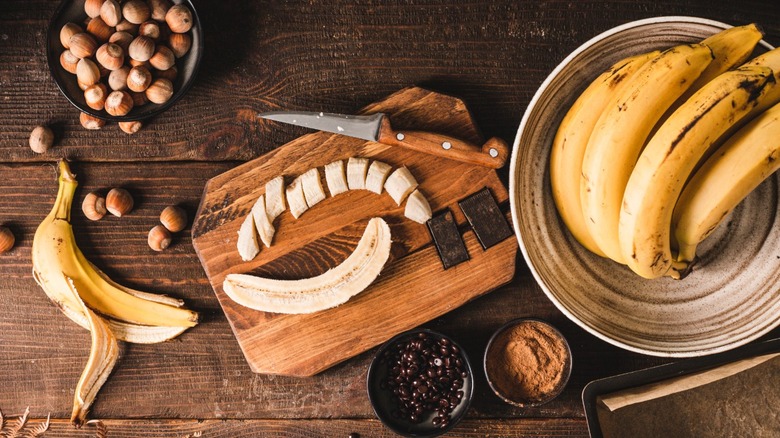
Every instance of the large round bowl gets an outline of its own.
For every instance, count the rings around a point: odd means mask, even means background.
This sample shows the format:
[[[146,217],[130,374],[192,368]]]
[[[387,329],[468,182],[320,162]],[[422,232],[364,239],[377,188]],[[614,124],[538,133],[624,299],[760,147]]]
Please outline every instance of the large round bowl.
[[[778,175],[773,176],[752,193],[699,248],[701,259],[687,278],[677,281],[667,278],[645,281],[626,267],[592,254],[577,243],[558,216],[551,192],[549,172],[549,157],[552,143],[560,121],[576,98],[593,79],[615,62],[628,56],[683,43],[697,42],[729,26],[723,23],[693,17],[661,17],[632,22],[607,31],[585,43],[566,58],[544,81],[526,110],[514,143],[510,171],[510,199],[515,231],[524,257],[536,280],[553,303],[569,318],[592,334],[622,348],[656,356],[691,357],[727,350],[754,340],[780,324],[780,234],[778,202]],[[772,47],[762,42],[762,51]]]

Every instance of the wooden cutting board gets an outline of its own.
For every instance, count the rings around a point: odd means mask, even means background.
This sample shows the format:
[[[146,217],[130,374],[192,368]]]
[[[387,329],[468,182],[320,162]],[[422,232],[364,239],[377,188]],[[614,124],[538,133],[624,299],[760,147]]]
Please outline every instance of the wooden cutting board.
[[[499,204],[508,200],[508,193],[494,170],[330,133],[316,132],[301,137],[263,156],[208,180],[192,229],[194,247],[246,358],[254,372],[298,376],[311,376],[383,342],[403,331],[414,328],[510,281],[514,275],[517,243],[512,237],[485,251],[481,248],[456,202],[488,186]],[[243,262],[236,251],[237,231],[257,198],[264,193],[265,182],[284,174],[286,183],[312,167],[322,167],[329,162],[353,156],[377,159],[396,167],[406,165],[419,182],[419,189],[428,198],[434,213],[450,207],[461,228],[471,259],[445,271],[426,226],[407,220],[388,194],[378,195],[364,190],[352,191],[324,200],[295,220],[288,210],[275,220],[276,232],[272,247],[263,249],[253,261]],[[391,257],[377,280],[364,291],[339,307],[307,315],[275,314],[253,310],[236,304],[223,292],[222,283],[228,273],[248,273],[280,279],[298,279],[318,275],[342,262],[356,246],[368,221],[371,217],[383,217],[390,226],[393,240]],[[477,144],[484,142],[464,103],[458,99],[418,88],[408,88],[364,109],[363,113],[383,112],[390,115],[396,129],[430,130],[463,138]]]

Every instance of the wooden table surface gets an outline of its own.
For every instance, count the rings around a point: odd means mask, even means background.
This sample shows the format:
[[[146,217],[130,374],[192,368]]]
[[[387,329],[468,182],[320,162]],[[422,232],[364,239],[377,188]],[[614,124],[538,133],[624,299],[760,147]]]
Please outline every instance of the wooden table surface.
[[[147,248],[146,235],[164,206],[178,202],[194,215],[206,180],[307,132],[293,127],[260,125],[254,118],[255,112],[283,108],[350,112],[412,84],[463,97],[486,136],[499,136],[511,142],[527,103],[546,75],[571,51],[596,34],[631,20],[664,15],[700,16],[733,24],[760,23],[770,44],[780,44],[780,5],[775,1],[536,1],[526,0],[486,1],[438,0],[400,1],[196,1],[205,32],[205,56],[195,86],[173,108],[153,120],[138,134],[128,137],[114,125],[95,132],[80,128],[77,112],[58,91],[46,67],[45,38],[48,22],[58,1],[4,0],[0,6],[0,222],[10,227],[18,239],[13,251],[0,255],[0,409],[7,417],[21,414],[28,405],[35,422],[51,414],[54,424],[46,436],[94,436],[95,428],[73,430],[68,423],[75,385],[89,353],[89,334],[63,316],[32,279],[30,251],[34,230],[48,211],[56,193],[54,163],[60,157],[70,158],[81,183],[78,199],[91,190],[125,186],[135,195],[137,206],[131,215],[87,224],[82,215],[73,215],[78,243],[90,259],[123,283],[180,297],[203,314],[203,322],[173,342],[155,345],[125,345],[119,364],[93,406],[91,417],[103,420],[111,437],[346,436],[353,431],[369,437],[392,435],[373,415],[365,390],[365,376],[373,349],[309,379],[252,374],[242,355],[192,247],[189,232],[181,233],[167,251],[156,254]],[[425,325],[460,340],[477,366],[490,333],[506,321],[523,316],[541,317],[559,327],[571,343],[575,363],[569,386],[559,398],[543,407],[522,409],[508,406],[491,393],[480,373],[470,414],[450,436],[587,436],[587,428],[579,394],[590,380],[663,363],[667,360],[627,352],[595,338],[568,320],[543,294],[520,257],[515,279],[508,285]],[[54,126],[58,145],[42,156],[32,153],[26,142],[32,127],[43,122]]]

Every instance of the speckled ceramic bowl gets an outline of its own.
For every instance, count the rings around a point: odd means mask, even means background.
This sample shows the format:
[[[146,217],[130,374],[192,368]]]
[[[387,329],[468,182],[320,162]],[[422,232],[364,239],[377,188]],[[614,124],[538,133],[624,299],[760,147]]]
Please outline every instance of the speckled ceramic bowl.
[[[548,164],[551,145],[559,123],[581,91],[597,76],[615,62],[630,55],[700,40],[730,26],[723,23],[692,17],[660,17],[624,24],[595,37],[570,54],[544,81],[527,108],[515,139],[510,170],[510,199],[515,231],[524,257],[538,283],[553,302],[565,315],[591,333],[611,343],[632,351],[659,356],[689,357],[724,351],[752,341],[780,324],[780,211],[778,207],[778,175],[773,176],[750,195],[699,248],[701,259],[691,274],[681,282],[669,279],[645,280],[632,273],[628,268],[592,254],[577,243],[558,216],[551,193]],[[764,42],[762,50],[772,48]]]

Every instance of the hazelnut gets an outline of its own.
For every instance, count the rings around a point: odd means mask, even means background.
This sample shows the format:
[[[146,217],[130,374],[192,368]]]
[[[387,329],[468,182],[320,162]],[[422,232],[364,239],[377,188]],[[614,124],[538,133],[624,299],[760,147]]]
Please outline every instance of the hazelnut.
[[[129,56],[134,60],[142,62],[149,60],[154,53],[155,49],[155,45],[154,41],[147,37],[141,36],[137,36],[130,44],[128,50]]]
[[[82,211],[87,218],[93,221],[97,221],[104,217],[107,212],[106,205],[106,200],[96,192],[89,192],[84,199],[82,203]]]
[[[96,83],[87,88],[84,93],[86,104],[91,108],[97,110],[103,110],[108,93],[107,86],[101,83]]]
[[[46,126],[36,126],[30,134],[29,143],[30,148],[35,152],[40,154],[45,152],[53,145],[54,135],[51,129]]]
[[[105,204],[107,210],[115,216],[120,217],[129,213],[133,207],[133,198],[127,190],[120,188],[113,188],[107,193]]]
[[[60,56],[60,62],[62,67],[67,71],[72,74],[76,74],[77,65],[80,59],[74,55],[70,50],[65,50]]]
[[[139,107],[144,105],[149,102],[144,92],[130,92],[131,96],[133,100],[134,106],[135,107]]]
[[[10,229],[4,226],[0,226],[0,253],[4,253],[12,249],[15,243],[15,238],[13,234]]]
[[[79,117],[80,123],[83,127],[89,130],[99,130],[105,125],[105,121],[86,113],[82,112]]]
[[[131,23],[125,19],[125,20],[120,21],[120,23],[116,25],[115,29],[119,32],[126,32],[132,35],[136,35],[139,28],[138,24]]]
[[[139,26],[138,35],[141,36],[145,36],[155,41],[159,40],[160,34],[160,28],[159,24],[155,21],[146,21]]]
[[[108,26],[113,27],[117,26],[122,19],[121,5],[115,0],[106,0],[102,5],[100,11],[100,17]]]
[[[122,12],[125,19],[131,23],[136,24],[140,24],[148,20],[151,16],[151,12],[149,6],[144,1],[136,0],[131,0],[124,3]]]
[[[128,122],[119,122],[118,124],[120,129],[124,132],[128,134],[133,134],[137,132],[142,128],[143,124],[141,121],[130,121]]]
[[[131,58],[129,61],[130,66],[133,67],[142,66],[147,68],[151,68],[151,65],[148,60],[146,61],[138,61]]]
[[[165,15],[172,5],[170,1],[166,0],[149,0],[148,3],[151,9],[151,18],[157,21],[164,22],[165,20]]]
[[[92,56],[97,48],[97,43],[93,37],[86,33],[83,32],[72,35],[69,42],[69,49],[76,57],[81,58]]]
[[[191,48],[192,40],[190,35],[185,33],[173,33],[169,35],[168,44],[176,57],[176,58],[180,58],[184,56]]]
[[[147,89],[152,81],[152,75],[146,67],[142,66],[135,66],[129,72],[127,78],[127,87],[132,91],[141,92]]]
[[[96,53],[96,58],[99,64],[111,71],[119,69],[124,64],[124,54],[122,49],[119,45],[111,43],[106,43],[99,47]]]
[[[87,26],[87,32],[93,36],[97,41],[102,43],[107,42],[111,35],[113,34],[114,30],[109,26],[99,17],[96,17],[91,19]]]
[[[170,99],[173,93],[173,87],[170,80],[160,78],[162,79],[156,79],[145,91],[146,96],[152,103],[160,104],[164,103]]]
[[[105,0],[85,0],[84,7],[85,11],[89,17],[93,18],[99,16],[102,5]]]
[[[118,31],[113,33],[109,39],[109,42],[117,45],[121,47],[124,53],[126,53],[128,49],[130,44],[134,38],[130,33],[123,31]]]
[[[131,67],[123,66],[118,69],[110,72],[108,79],[108,84],[111,90],[124,90],[127,86],[127,78]]]
[[[160,78],[167,79],[172,82],[174,81],[176,77],[178,72],[178,68],[174,65],[169,69],[168,70],[156,71],[155,74],[156,78]]]
[[[175,5],[170,8],[166,14],[165,19],[166,22],[171,31],[177,33],[184,33],[188,31],[192,28],[192,15],[189,9],[183,5]]]
[[[161,222],[165,228],[174,233],[183,230],[187,224],[187,215],[185,210],[177,206],[168,206],[161,212],[160,219]]]
[[[61,29],[60,34],[60,41],[62,45],[65,49],[69,49],[70,45],[70,38],[74,35],[78,33],[82,33],[83,29],[79,26],[73,23],[69,22],[64,25]]]
[[[112,91],[108,96],[105,103],[105,109],[107,113],[113,116],[123,116],[129,113],[134,106],[132,97],[126,91]]]
[[[79,85],[84,89],[98,82],[100,78],[100,72],[96,64],[86,57],[77,62],[76,73]]]
[[[155,53],[149,60],[150,64],[157,70],[167,70],[174,66],[175,58],[173,52],[168,47],[160,45],[156,49]]]
[[[163,225],[157,225],[151,229],[148,236],[148,244],[152,250],[157,251],[161,251],[165,249],[170,245],[172,238],[171,234]]]

